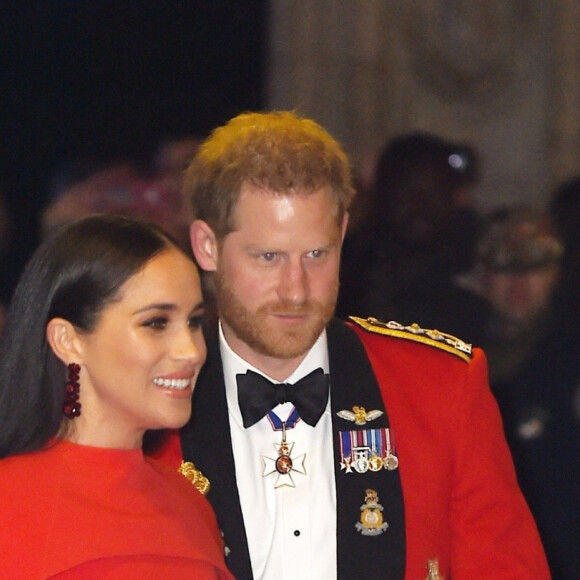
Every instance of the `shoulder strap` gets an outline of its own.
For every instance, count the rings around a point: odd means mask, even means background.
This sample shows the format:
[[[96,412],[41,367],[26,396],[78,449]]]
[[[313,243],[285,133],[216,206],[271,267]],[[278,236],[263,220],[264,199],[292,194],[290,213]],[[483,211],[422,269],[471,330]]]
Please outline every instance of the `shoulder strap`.
[[[468,362],[472,359],[472,345],[467,343],[456,337],[439,331],[434,329],[424,329],[415,323],[409,326],[405,326],[394,321],[383,322],[371,317],[365,319],[352,316],[349,319],[362,328],[370,332],[410,340],[431,346],[445,351],[455,355]]]

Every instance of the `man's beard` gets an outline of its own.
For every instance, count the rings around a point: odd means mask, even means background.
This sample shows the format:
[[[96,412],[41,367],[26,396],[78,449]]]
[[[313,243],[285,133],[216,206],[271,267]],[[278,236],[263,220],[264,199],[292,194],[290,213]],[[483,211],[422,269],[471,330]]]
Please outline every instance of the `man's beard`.
[[[277,301],[263,304],[254,311],[248,310],[238,299],[236,295],[217,272],[215,279],[215,291],[220,319],[229,326],[238,338],[259,354],[280,359],[290,359],[303,355],[313,346],[333,315],[338,293],[338,283],[332,290],[325,302],[308,301],[298,306],[294,304]],[[283,330],[270,317],[277,315],[308,315],[303,324]]]

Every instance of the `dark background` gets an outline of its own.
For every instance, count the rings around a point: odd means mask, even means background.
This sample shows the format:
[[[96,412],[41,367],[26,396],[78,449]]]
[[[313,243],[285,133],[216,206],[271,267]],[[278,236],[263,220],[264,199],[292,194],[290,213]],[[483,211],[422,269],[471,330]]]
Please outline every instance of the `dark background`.
[[[9,294],[25,260],[37,244],[37,223],[40,210],[50,195],[50,185],[60,167],[85,157],[145,159],[163,137],[192,134],[203,136],[210,130],[243,110],[263,108],[267,13],[266,0],[110,0],[0,1],[0,189],[7,200],[13,223],[13,241],[2,261],[2,298]]]

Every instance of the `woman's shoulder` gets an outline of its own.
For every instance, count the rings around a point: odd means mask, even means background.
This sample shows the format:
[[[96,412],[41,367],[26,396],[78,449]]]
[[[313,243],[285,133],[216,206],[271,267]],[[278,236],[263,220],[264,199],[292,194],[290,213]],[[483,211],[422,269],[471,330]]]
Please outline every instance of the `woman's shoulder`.
[[[15,480],[21,478],[33,481],[38,479],[38,476],[46,470],[47,473],[54,473],[50,466],[56,462],[50,449],[42,449],[13,455],[0,459],[0,487],[12,487]]]

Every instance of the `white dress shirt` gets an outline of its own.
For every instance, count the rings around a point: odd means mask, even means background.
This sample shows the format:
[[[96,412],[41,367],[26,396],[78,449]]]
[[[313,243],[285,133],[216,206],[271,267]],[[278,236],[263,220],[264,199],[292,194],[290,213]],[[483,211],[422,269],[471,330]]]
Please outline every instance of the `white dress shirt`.
[[[275,489],[278,473],[264,474],[264,457],[275,459],[277,455],[275,444],[281,444],[282,431],[274,431],[269,419],[265,417],[249,428],[244,428],[238,404],[236,374],[243,374],[249,369],[259,372],[231,350],[227,344],[220,325],[220,346],[223,365],[237,483],[248,542],[254,580],[336,580],[336,503],[330,399],[323,415],[314,428],[301,420],[286,433],[287,442],[293,445],[290,455],[295,466],[300,467],[300,455],[305,454],[304,464],[305,474],[292,470],[289,475],[295,487],[285,485]],[[283,382],[294,383],[319,367],[329,373],[326,333],[323,333],[295,372]],[[276,406],[274,411],[282,421],[286,420],[293,409],[291,402]],[[289,482],[288,475],[283,481]]]

